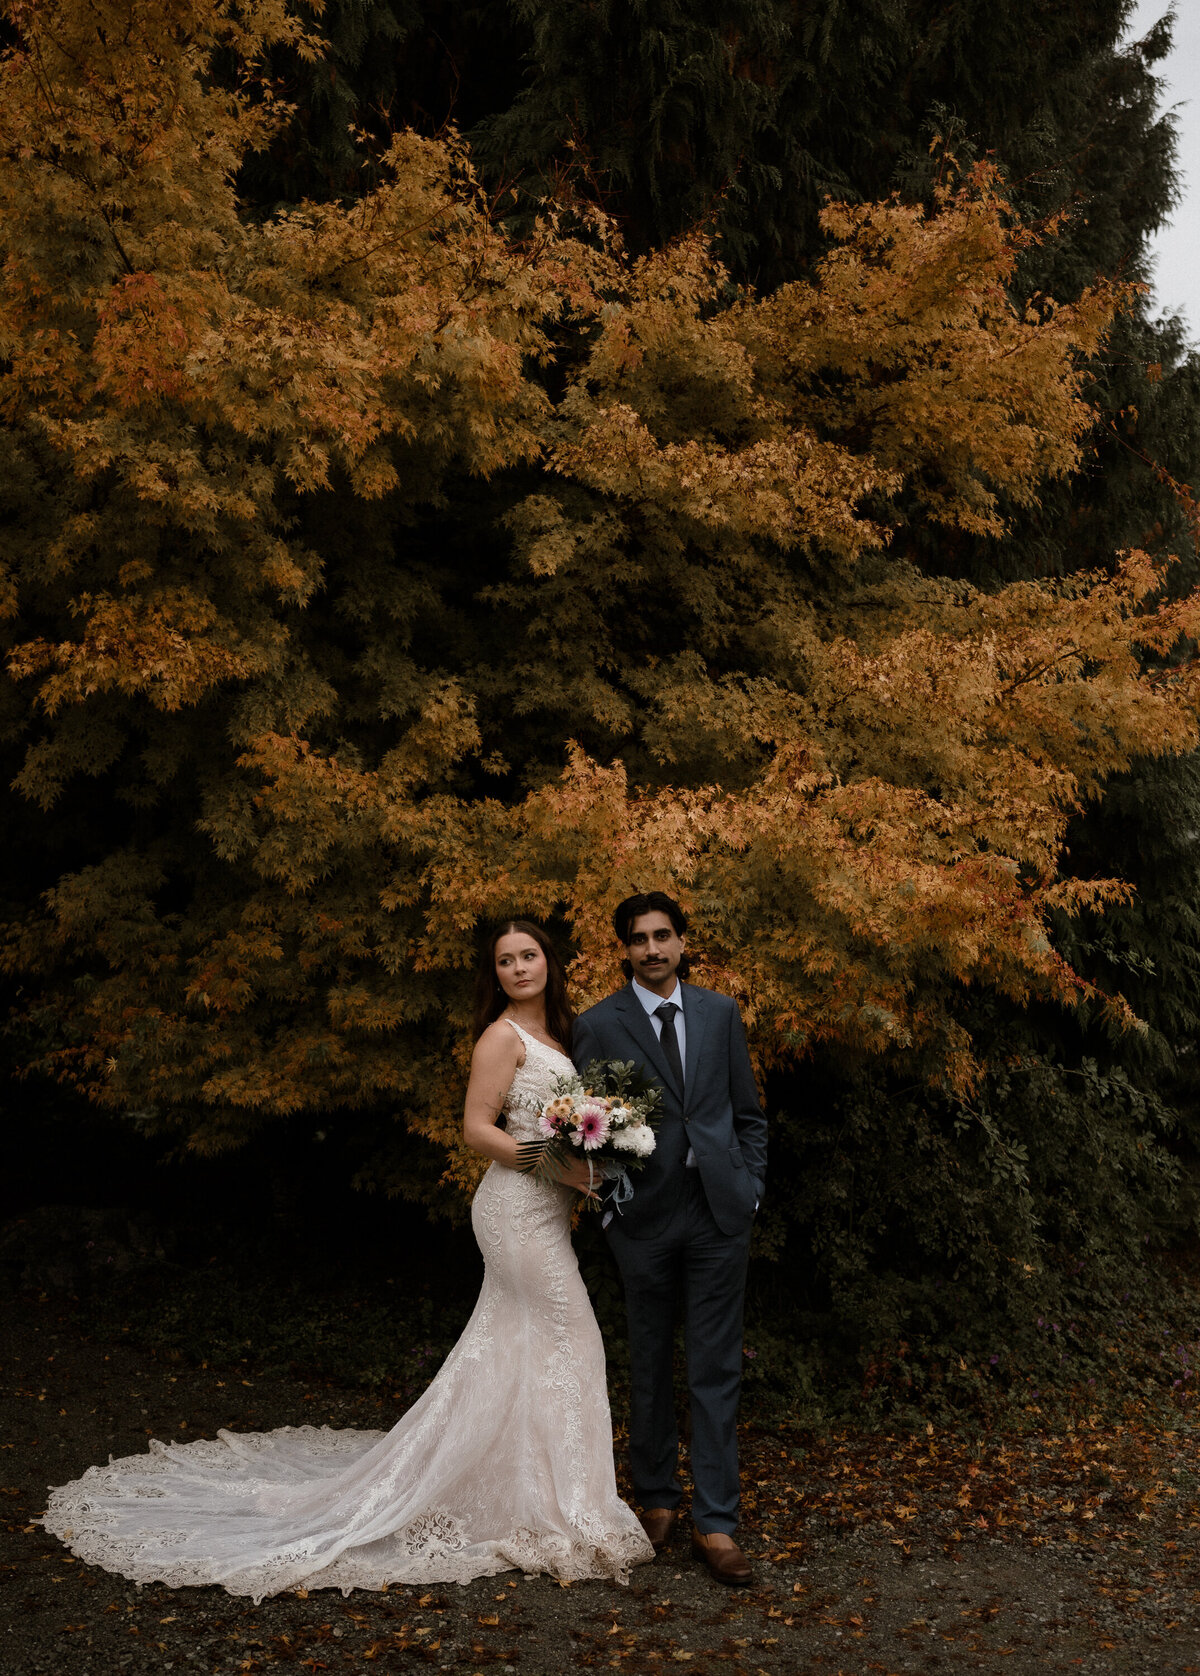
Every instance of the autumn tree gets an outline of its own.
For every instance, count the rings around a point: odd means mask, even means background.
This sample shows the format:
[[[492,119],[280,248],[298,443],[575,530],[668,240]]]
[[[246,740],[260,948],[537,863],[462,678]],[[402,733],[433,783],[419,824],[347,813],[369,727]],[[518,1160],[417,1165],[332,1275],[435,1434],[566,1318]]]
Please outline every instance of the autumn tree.
[[[512,15],[527,30],[528,82],[480,121],[472,137],[491,177],[545,182],[584,156],[593,188],[638,244],[655,248],[700,220],[714,224],[730,272],[766,290],[810,272],[827,246],[819,215],[825,198],[928,200],[952,153],[961,167],[990,156],[1006,171],[1008,195],[1031,222],[1062,215],[1056,236],[1025,252],[1008,285],[1014,300],[1077,298],[1103,274],[1145,279],[1147,238],[1177,203],[1172,117],[1162,111],[1157,69],[1170,44],[1169,15],[1140,40],[1125,38],[1133,8],[1124,0],[1090,6],[989,4],[785,5],[753,0],[713,16],[671,1],[592,14],[525,0]],[[940,1109],[878,1063],[816,1055],[809,1068],[826,1121],[811,1127],[791,1164],[794,1179],[819,1184],[798,1214],[821,1252],[816,1271],[844,1262],[844,1313],[862,1321],[888,1295],[888,1333],[906,1335],[904,1296],[929,1325],[930,1274],[1003,1273],[986,1253],[1018,1245],[1094,1285],[1105,1264],[1119,1298],[1134,1244],[1186,1226],[1197,1142],[1194,1040],[1200,1017],[1200,931],[1196,919],[1196,762],[1187,758],[1133,763],[1104,805],[1092,805],[1071,824],[1068,863],[1083,878],[1114,873],[1136,883],[1136,897],[1100,916],[1054,917],[1051,940],[1078,971],[1131,995],[1145,1030],[1113,1031],[1099,1009],[1036,1009],[964,992],[958,1014],[993,1066],[968,1110],[951,1098]],[[1094,570],[1125,546],[1178,557],[1173,587],[1196,584],[1196,523],[1189,491],[1200,455],[1200,367],[1178,320],[1153,320],[1145,299],[1114,322],[1086,392],[1096,417],[1078,470],[1042,484],[1035,504],[1005,503],[1006,536],[911,522],[908,533],[921,569],[990,590],[1013,581]],[[1114,1224],[1104,1207],[1125,1201],[1124,1176],[1138,1173],[1148,1134],[1161,1167]],[[926,1216],[928,1170],[945,1183],[937,1216]],[[1113,1265],[1107,1224],[1125,1230],[1125,1256]],[[1028,1317],[1020,1284],[1012,1307]]]
[[[1006,193],[1031,222],[1058,216],[1056,236],[1026,249],[1009,283],[1020,303],[1039,293],[1073,301],[1102,274],[1144,279],[1146,239],[1174,204],[1173,119],[1161,111],[1157,66],[1169,47],[1170,17],[1131,41],[1129,0],[1081,8],[1051,1],[1034,9],[972,2],[948,12],[923,0],[843,8],[749,0],[713,18],[672,1],[585,13],[535,0],[450,17],[436,0],[374,0],[364,8],[332,0],[320,23],[329,56],[315,72],[291,57],[287,67],[304,103],[308,190],[324,194],[370,172],[370,144],[352,161],[345,130],[324,121],[329,85],[372,133],[389,109],[433,131],[452,113],[469,129],[474,154],[518,226],[564,172],[617,218],[635,249],[657,248],[695,226],[712,223],[730,276],[765,290],[808,273],[827,245],[819,214],[827,196],[867,201],[897,190],[909,201],[927,202],[953,153],[960,167],[989,155],[1007,172]],[[935,524],[909,526],[920,566],[983,586],[1101,567],[1122,547],[1181,556],[1175,586],[1191,587],[1195,533],[1177,486],[1191,482],[1200,445],[1200,372],[1176,321],[1151,319],[1144,300],[1115,320],[1086,392],[1097,417],[1079,470],[1042,485],[1036,504],[1006,504],[1006,539]],[[1138,877],[1139,906],[1058,929],[1071,958],[1107,983],[1154,971],[1138,992],[1149,1033],[1112,1039],[1090,1033],[1085,1050],[1137,1073],[1188,1106],[1186,1063],[1175,1050],[1193,1034],[1200,1001],[1194,978],[1200,948],[1181,905],[1194,891],[1174,834],[1191,769],[1133,767],[1123,820],[1079,823],[1070,843],[1083,869]],[[253,182],[273,199],[294,189],[293,144]],[[1052,1051],[1081,1052],[1076,1031]],[[1021,1028],[1017,1013],[997,1028]]]
[[[810,1087],[813,1051],[893,1069],[922,1100],[952,1103],[925,1159],[948,1203],[969,1179],[975,1222],[1033,1251],[1053,1192],[997,1167],[1014,1147],[986,1106],[985,1048],[964,999],[1023,1013],[1098,1010],[1120,1031],[1136,1027],[1116,984],[1099,987],[1054,944],[1055,923],[1126,899],[1121,878],[1073,873],[1064,852],[1069,823],[1138,759],[1178,757],[1196,745],[1195,598],[1162,558],[1132,548],[1053,579],[1003,575],[1013,528],[1076,470],[1094,434],[1091,370],[1131,295],[1101,282],[1066,300],[1014,301],[1018,277],[1060,234],[1022,221],[990,164],[933,187],[926,202],[829,205],[813,270],[760,296],[734,286],[711,245],[695,233],[632,258],[600,209],[547,203],[519,234],[500,223],[458,142],[397,134],[369,191],[264,213],[236,188],[292,121],[270,74],[278,54],[318,51],[285,4],[11,2],[0,106],[7,750],[28,872],[12,892],[5,962],[23,984],[40,1067],[79,1083],[101,1106],[210,1152],[297,1113],[368,1123],[378,1143],[372,1179],[430,1200],[472,1177],[456,1138],[470,975],[480,919],[524,909],[556,919],[573,947],[581,1003],[615,979],[607,915],[634,885],[668,884],[693,908],[702,978],[739,993],[775,1096],[784,1161],[832,1121]],[[1170,1162],[1117,1120],[1112,1197],[1087,1211],[1093,1229],[1142,1200]],[[767,1238],[811,1215],[812,1175],[784,1164]],[[942,539],[1000,554],[987,578],[928,561]]]

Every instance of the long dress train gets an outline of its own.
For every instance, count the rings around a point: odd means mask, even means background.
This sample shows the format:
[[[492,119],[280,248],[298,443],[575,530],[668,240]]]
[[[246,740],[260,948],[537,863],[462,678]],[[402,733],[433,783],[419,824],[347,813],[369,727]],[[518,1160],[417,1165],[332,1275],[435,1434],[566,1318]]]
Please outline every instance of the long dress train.
[[[377,1589],[389,1583],[459,1582],[513,1568],[570,1579],[627,1578],[631,1567],[654,1556],[636,1516],[617,1496],[602,1341],[569,1239],[571,1192],[492,1162],[472,1202],[472,1225],[486,1265],[482,1290],[468,1325],[427,1391],[388,1433],[298,1426],[257,1434],[219,1433],[217,1439],[180,1445],[151,1441],[149,1453],[110,1461],[53,1492],[42,1523],[80,1558],[138,1582],[220,1586],[255,1600],[296,1586]],[[536,1115],[571,1062],[520,1030],[526,1053],[506,1100],[508,1131],[523,1139],[536,1135]]]

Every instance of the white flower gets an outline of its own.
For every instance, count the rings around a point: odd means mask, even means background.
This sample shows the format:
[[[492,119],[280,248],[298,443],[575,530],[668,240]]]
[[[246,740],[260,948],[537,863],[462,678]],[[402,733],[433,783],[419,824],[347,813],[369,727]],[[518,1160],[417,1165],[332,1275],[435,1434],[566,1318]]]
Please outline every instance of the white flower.
[[[609,1136],[610,1144],[617,1149],[630,1151],[640,1157],[649,1156],[655,1149],[656,1141],[653,1129],[645,1124],[637,1124],[631,1127],[614,1130]]]

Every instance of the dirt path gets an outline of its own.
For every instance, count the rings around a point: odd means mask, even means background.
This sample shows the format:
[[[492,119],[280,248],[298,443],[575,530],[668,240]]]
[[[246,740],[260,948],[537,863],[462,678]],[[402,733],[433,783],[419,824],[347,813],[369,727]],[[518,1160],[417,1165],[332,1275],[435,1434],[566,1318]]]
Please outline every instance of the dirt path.
[[[461,1589],[276,1598],[256,1607],[215,1590],[140,1589],[78,1563],[30,1521],[44,1506],[45,1486],[75,1477],[91,1462],[140,1450],[150,1436],[188,1440],[225,1427],[259,1430],[294,1421],[378,1427],[396,1417],[387,1403],[359,1392],[223,1370],[166,1366],[135,1347],[92,1342],[52,1302],[19,1305],[0,1348],[0,1502],[6,1510],[0,1556],[0,1670],[7,1676],[158,1676],[162,1671],[253,1672],[274,1668],[343,1674],[410,1670],[549,1676],[574,1668],[732,1676],[974,1671],[1200,1676],[1200,1445],[1194,1433],[1104,1432],[967,1445],[952,1437],[803,1439],[746,1427],[747,1547],[756,1557],[756,1583],[742,1591],[722,1590],[690,1558],[685,1543],[636,1573],[629,1589],[595,1583],[564,1588],[543,1578],[491,1578]]]

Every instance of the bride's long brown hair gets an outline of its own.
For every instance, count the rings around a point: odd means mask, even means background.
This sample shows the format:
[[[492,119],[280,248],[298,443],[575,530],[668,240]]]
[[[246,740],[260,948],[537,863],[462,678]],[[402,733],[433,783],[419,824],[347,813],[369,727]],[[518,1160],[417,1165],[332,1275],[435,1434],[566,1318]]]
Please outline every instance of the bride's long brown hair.
[[[496,948],[500,939],[509,934],[527,935],[541,948],[547,963],[547,980],[544,995],[547,1032],[569,1054],[574,1014],[567,997],[566,977],[562,962],[546,933],[531,920],[519,918],[506,920],[494,927],[482,952],[476,982],[474,1036],[477,1041],[488,1026],[498,1018],[510,1001],[500,984],[495,967]]]

